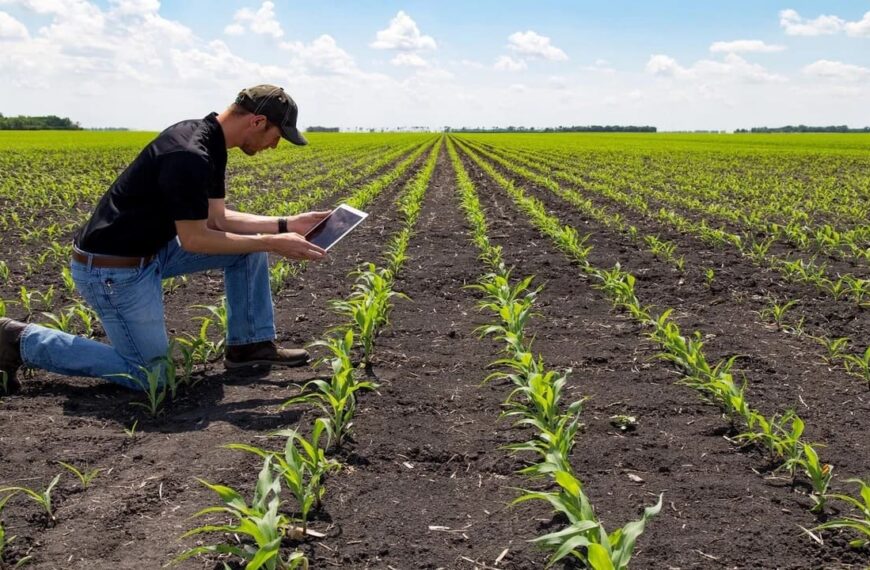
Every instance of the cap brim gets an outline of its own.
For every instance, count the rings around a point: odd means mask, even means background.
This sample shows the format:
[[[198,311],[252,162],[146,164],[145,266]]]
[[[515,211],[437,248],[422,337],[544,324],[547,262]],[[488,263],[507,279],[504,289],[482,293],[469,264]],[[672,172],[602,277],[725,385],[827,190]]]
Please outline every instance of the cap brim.
[[[285,126],[281,129],[282,133],[282,137],[288,141],[296,145],[303,146],[308,144],[307,140],[299,131],[296,127],[289,126]]]

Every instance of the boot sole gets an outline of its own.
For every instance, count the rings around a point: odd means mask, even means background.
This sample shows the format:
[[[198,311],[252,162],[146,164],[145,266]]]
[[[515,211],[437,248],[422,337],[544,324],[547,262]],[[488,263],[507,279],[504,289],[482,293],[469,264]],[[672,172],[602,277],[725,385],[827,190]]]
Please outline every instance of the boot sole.
[[[255,366],[270,366],[293,367],[299,367],[307,365],[311,362],[311,358],[309,357],[296,361],[283,361],[261,360],[256,360],[241,362],[235,362],[224,360],[224,366],[228,369],[232,369],[247,368]]]

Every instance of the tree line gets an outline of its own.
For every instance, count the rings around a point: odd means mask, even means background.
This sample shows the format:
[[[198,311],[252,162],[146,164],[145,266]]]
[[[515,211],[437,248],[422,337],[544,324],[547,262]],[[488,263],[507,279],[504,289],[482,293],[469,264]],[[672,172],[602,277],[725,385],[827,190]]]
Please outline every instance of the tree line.
[[[750,129],[737,129],[734,133],[870,133],[870,127],[858,128],[850,128],[845,125],[818,126],[796,125],[798,126],[789,125],[781,127],[754,127]]]
[[[42,116],[21,116],[7,117],[0,113],[0,130],[81,130],[81,126],[77,123],[66,117],[62,118],[54,115]]]

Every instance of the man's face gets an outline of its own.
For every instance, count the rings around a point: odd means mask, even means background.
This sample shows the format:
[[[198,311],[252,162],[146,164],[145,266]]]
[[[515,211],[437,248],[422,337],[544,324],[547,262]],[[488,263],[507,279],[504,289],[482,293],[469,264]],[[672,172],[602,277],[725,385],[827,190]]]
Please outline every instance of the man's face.
[[[263,115],[252,118],[246,139],[239,147],[247,155],[252,156],[259,152],[268,148],[275,148],[281,140],[281,133],[279,128],[271,123]]]

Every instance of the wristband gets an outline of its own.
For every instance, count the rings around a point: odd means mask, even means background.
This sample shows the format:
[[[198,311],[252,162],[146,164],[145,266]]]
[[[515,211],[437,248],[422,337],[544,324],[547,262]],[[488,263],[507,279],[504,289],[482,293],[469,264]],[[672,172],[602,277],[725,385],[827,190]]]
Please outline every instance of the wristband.
[[[286,233],[288,232],[288,228],[287,224],[288,224],[287,218],[283,217],[279,217],[281,218],[278,218],[278,233]]]

